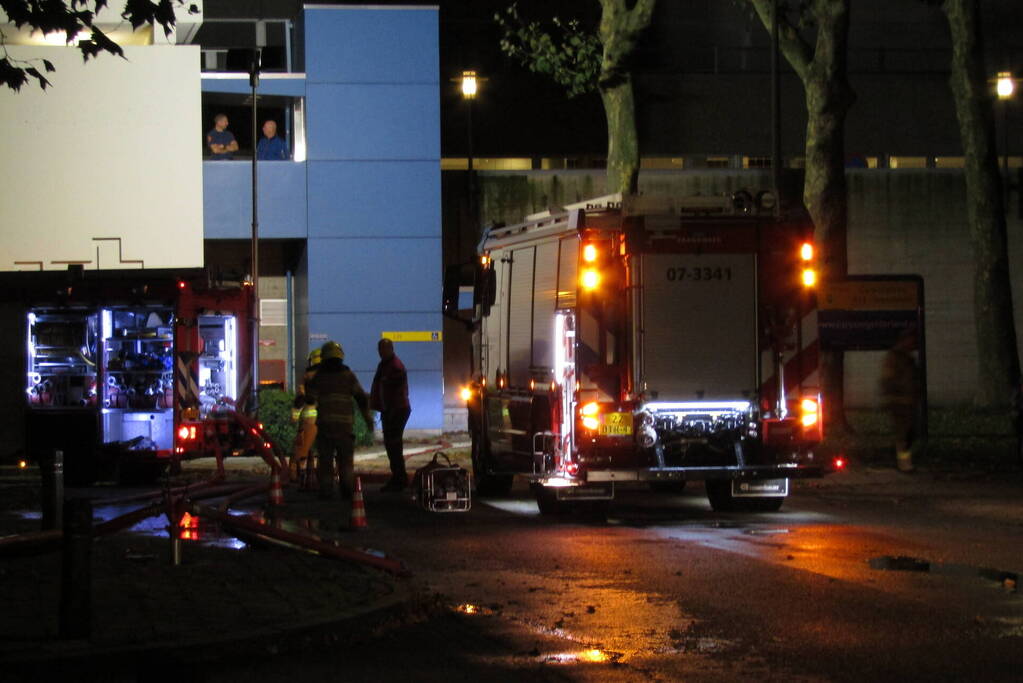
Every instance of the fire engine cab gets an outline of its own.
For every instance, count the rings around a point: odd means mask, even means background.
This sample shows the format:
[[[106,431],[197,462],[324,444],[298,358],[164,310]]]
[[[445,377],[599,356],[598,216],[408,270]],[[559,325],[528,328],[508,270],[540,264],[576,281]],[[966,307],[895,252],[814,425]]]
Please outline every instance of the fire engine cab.
[[[137,271],[79,271],[5,274],[6,296],[22,304],[26,321],[26,442],[30,457],[39,458],[44,451],[62,450],[68,480],[86,484],[104,471],[104,457],[116,457],[118,466],[158,472],[170,461],[206,455],[228,455],[247,444],[250,430],[233,418],[251,392],[252,340],[252,293],[248,286],[214,286],[203,272]]]
[[[624,482],[644,482],[654,489],[679,489],[688,480],[703,480],[713,509],[779,510],[793,478],[822,476],[835,468],[813,452],[823,436],[816,339],[815,268],[812,225],[804,214],[794,218],[776,218],[771,195],[741,192],[732,196],[673,198],[611,195],[529,217],[518,225],[494,227],[484,232],[473,274],[473,376],[465,390],[475,478],[480,495],[508,492],[514,475],[528,476],[542,513],[559,512],[577,501],[608,501]],[[445,286],[445,312],[455,315],[459,277],[450,273]]]

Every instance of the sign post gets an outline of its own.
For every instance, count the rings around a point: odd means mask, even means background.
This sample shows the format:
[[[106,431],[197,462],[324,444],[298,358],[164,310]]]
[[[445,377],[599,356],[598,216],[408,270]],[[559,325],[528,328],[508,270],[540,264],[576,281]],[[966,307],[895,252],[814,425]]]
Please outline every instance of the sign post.
[[[927,367],[924,294],[924,279],[918,275],[851,275],[845,279],[823,284],[818,297],[818,317],[820,345],[822,350],[853,351],[887,351],[903,338],[911,334],[915,341],[912,349],[917,351],[921,378],[918,421],[922,438],[928,436]]]

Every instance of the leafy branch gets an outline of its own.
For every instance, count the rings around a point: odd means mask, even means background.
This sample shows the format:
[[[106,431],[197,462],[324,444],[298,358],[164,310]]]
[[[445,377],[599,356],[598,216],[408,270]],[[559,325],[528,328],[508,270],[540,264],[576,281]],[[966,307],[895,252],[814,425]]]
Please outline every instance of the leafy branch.
[[[38,31],[44,34],[63,32],[66,37],[66,43],[71,44],[82,32],[88,32],[89,37],[78,42],[77,47],[86,62],[104,52],[124,58],[123,49],[94,24],[94,18],[107,4],[107,0],[0,0],[0,9],[19,30],[26,26],[33,32]],[[127,0],[120,16],[136,30],[145,25],[160,25],[168,36],[172,33],[175,22],[174,10],[176,5],[185,6],[187,0]],[[51,84],[33,63],[38,60],[19,60],[10,56],[5,35],[0,31],[0,86],[5,85],[17,92],[32,77],[44,91]],[[48,60],[42,59],[42,68],[48,74],[56,70]],[[189,14],[196,14],[200,11],[195,4],[188,4]]]
[[[517,4],[513,4],[502,13],[495,13],[494,19],[501,29],[500,49],[507,55],[519,62],[533,72],[547,75],[564,88],[570,98],[592,92],[597,89],[600,73],[603,47],[598,35],[584,30],[577,19],[564,21],[557,17],[552,18],[553,31],[545,29],[537,21],[527,22],[519,15]]]

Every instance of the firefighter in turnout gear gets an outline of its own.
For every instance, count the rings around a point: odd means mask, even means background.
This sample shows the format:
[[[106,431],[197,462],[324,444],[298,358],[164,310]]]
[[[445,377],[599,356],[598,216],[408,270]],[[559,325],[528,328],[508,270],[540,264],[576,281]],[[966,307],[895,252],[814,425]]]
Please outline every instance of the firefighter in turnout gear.
[[[372,430],[373,420],[368,408],[367,396],[354,373],[343,363],[344,355],[342,347],[336,341],[328,341],[321,349],[321,365],[306,387],[305,398],[307,405],[315,405],[317,410],[317,433],[316,442],[319,459],[317,472],[321,499],[333,498],[334,488],[333,470],[335,459],[340,473],[342,498],[351,499],[354,489],[354,413],[357,405],[368,426]]]
[[[305,394],[306,388],[320,366],[321,360],[321,351],[318,347],[309,353],[307,365],[302,381],[297,388],[295,400],[292,411],[292,421],[298,423],[298,430],[295,441],[293,455],[289,465],[292,480],[304,480],[307,473],[312,471],[315,461],[307,461],[316,438],[317,430],[316,426],[317,412],[315,404],[307,404]]]

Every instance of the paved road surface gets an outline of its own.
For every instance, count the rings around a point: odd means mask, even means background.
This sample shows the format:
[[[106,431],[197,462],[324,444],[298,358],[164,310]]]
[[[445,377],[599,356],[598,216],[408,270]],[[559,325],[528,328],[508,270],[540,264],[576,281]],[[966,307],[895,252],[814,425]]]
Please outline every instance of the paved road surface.
[[[448,610],[439,617],[347,643],[313,638],[302,655],[279,655],[240,662],[229,659],[203,668],[203,680],[429,680],[727,681],[745,679],[798,681],[931,680],[1023,681],[1023,595],[1015,586],[1023,566],[1023,489],[1018,472],[1007,485],[998,477],[901,477],[888,469],[853,473],[845,481],[802,483],[779,514],[713,514],[697,482],[681,495],[653,495],[641,489],[620,494],[606,523],[577,517],[554,521],[539,516],[524,487],[503,500],[476,501],[467,514],[438,514],[417,510],[405,496],[368,493],[369,529],[363,533],[364,543],[404,558]]]

